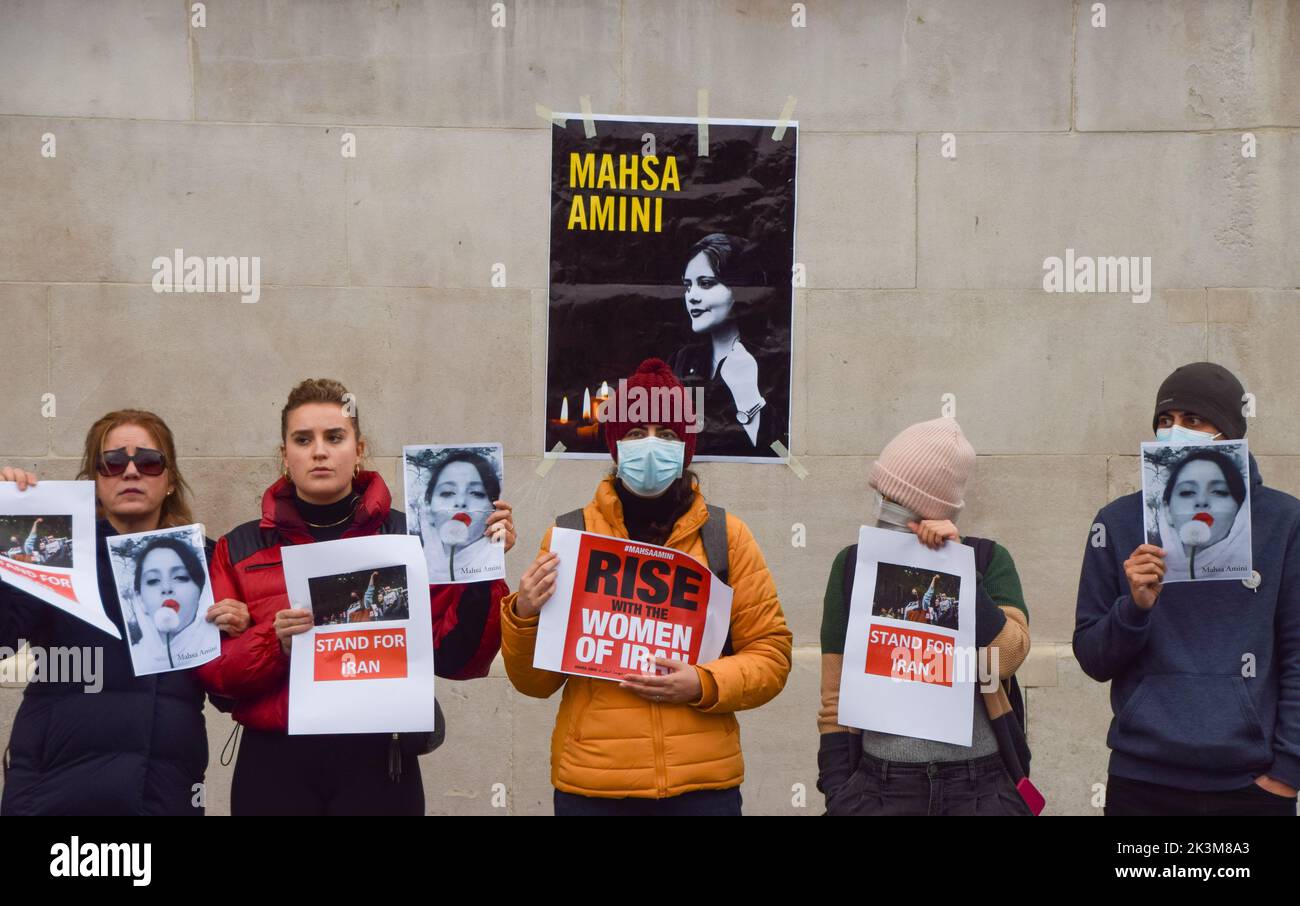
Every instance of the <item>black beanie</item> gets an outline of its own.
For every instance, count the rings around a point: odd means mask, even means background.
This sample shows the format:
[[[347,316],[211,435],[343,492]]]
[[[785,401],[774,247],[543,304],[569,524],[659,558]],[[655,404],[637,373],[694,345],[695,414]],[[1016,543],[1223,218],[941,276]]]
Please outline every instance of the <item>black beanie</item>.
[[[1158,391],[1153,420],[1153,430],[1157,427],[1159,416],[1172,410],[1188,411],[1205,418],[1219,429],[1227,439],[1243,439],[1247,429],[1246,416],[1242,413],[1244,388],[1238,379],[1224,367],[1210,362],[1197,362],[1179,367],[1164,380]]]

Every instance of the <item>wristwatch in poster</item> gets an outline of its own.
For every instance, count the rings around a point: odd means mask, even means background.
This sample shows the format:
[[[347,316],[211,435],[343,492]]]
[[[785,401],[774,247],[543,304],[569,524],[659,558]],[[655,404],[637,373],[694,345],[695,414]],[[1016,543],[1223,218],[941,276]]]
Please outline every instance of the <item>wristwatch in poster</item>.
[[[765,399],[760,399],[758,403],[746,411],[737,411],[736,418],[741,425],[748,425],[762,408],[765,406]]]

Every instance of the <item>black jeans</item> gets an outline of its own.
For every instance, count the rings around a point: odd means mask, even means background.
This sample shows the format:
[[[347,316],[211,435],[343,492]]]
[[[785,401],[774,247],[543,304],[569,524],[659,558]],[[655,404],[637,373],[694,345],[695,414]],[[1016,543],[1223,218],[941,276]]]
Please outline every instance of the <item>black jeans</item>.
[[[1016,790],[998,754],[965,761],[919,763],[886,761],[864,753],[856,771],[840,787],[827,794],[827,814],[835,816],[993,816],[1000,815],[1031,816],[1032,812]]]
[[[624,816],[661,816],[668,817],[691,816],[741,816],[742,800],[739,786],[727,789],[693,791],[661,799],[591,797],[554,790],[554,815],[559,816],[609,817]]]
[[[1110,775],[1107,782],[1104,812],[1105,816],[1189,816],[1212,817],[1239,816],[1296,816],[1297,798],[1275,795],[1252,782],[1245,788],[1223,791],[1201,792],[1182,789]]]
[[[424,815],[426,808],[418,758],[407,751],[401,754],[401,772],[397,781],[390,779],[388,768],[391,734],[341,734],[289,736],[283,733],[269,733],[243,728],[232,784],[231,815]]]

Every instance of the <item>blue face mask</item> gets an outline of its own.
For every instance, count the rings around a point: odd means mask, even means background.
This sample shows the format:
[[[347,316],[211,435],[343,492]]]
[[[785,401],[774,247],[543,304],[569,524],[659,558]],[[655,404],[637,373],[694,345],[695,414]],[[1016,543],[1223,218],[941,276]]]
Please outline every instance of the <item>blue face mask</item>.
[[[656,497],[665,492],[672,482],[683,474],[685,443],[650,436],[633,440],[621,440],[617,442],[618,461],[617,475],[631,492],[642,497]]]
[[[1221,435],[1207,432],[1192,430],[1179,425],[1166,428],[1159,428],[1155,435],[1157,442],[1178,444],[1189,443],[1209,443]]]

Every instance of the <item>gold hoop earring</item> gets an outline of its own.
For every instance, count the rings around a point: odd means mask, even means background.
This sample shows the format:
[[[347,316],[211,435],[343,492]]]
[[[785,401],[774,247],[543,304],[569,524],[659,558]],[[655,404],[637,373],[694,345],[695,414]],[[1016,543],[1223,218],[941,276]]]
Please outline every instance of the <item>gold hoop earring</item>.
[[[361,469],[361,464],[358,462],[355,466],[353,475],[354,479],[359,476]]]

